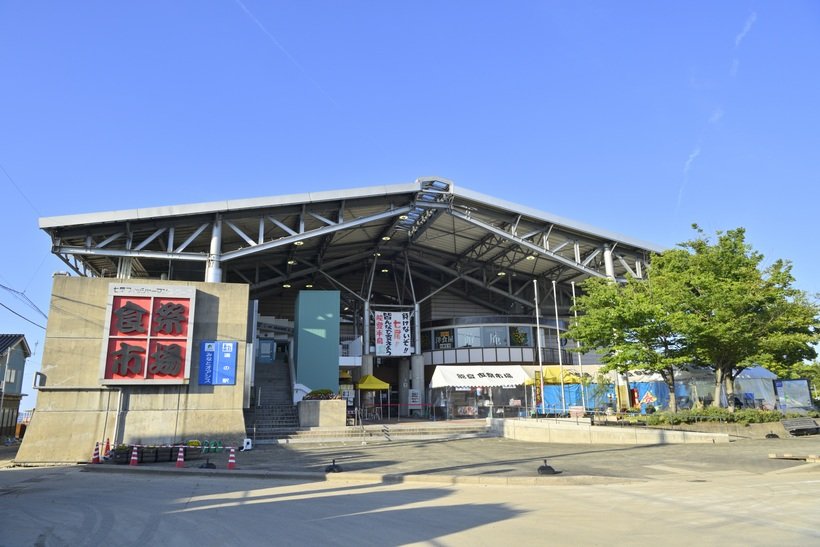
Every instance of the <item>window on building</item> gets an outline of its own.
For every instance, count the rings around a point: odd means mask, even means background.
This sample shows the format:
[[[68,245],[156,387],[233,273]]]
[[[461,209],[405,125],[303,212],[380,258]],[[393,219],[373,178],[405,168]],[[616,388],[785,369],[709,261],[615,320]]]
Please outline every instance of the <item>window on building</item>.
[[[457,347],[481,347],[481,327],[463,327],[457,329]]]
[[[530,347],[533,345],[532,338],[532,331],[531,327],[517,326],[509,326],[510,346],[517,347]]]
[[[432,331],[422,331],[421,336],[421,347],[422,351],[430,351],[432,348]]]
[[[453,329],[442,329],[440,330],[436,330],[434,334],[435,340],[435,349],[452,349],[454,346],[454,333]]]
[[[483,342],[483,347],[505,347],[509,346],[509,332],[507,327],[501,326],[488,326],[482,328]]]

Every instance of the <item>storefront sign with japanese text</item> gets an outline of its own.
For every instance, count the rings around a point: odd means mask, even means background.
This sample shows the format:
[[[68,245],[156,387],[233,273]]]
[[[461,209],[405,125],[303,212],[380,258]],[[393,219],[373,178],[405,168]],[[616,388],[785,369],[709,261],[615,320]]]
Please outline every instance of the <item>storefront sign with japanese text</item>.
[[[200,345],[199,385],[236,385],[237,345],[236,341],[203,341]]]
[[[192,287],[111,284],[109,291],[104,341],[101,362],[101,384],[182,384],[188,382],[190,367],[190,351],[192,338],[196,289]]]

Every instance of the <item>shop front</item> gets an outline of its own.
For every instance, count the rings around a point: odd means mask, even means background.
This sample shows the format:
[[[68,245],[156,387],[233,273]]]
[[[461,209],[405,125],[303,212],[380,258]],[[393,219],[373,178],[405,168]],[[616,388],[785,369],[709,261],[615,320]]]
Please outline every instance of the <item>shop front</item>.
[[[432,391],[433,415],[437,419],[480,418],[495,417],[493,418],[526,416],[531,402],[527,401],[525,383],[529,377],[520,365],[444,365],[436,367],[430,385]]]

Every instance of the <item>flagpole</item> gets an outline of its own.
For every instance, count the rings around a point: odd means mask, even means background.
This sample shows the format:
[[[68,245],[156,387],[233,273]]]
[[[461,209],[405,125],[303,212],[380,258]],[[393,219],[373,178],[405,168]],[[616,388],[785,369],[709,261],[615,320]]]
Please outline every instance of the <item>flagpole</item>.
[[[584,383],[583,367],[581,354],[580,350],[577,354],[578,356],[579,374],[581,378],[581,390],[582,404],[586,412],[586,403]],[[573,304],[574,315],[576,324],[577,326],[577,316],[578,318],[576,300],[575,282],[573,280],[571,283],[572,288]],[[576,340],[576,349],[580,348],[580,343]]]
[[[557,344],[557,349],[559,364],[559,368],[561,384],[561,394],[562,414],[566,412],[565,396],[563,363],[562,356],[559,323],[557,299],[557,288],[556,281],[552,279],[554,301],[556,334]]]
[[[541,341],[540,318],[537,280],[533,279],[534,290],[535,312],[536,319],[537,347],[539,374],[541,394],[541,404],[545,414],[546,404],[545,406],[544,377],[541,350]]]

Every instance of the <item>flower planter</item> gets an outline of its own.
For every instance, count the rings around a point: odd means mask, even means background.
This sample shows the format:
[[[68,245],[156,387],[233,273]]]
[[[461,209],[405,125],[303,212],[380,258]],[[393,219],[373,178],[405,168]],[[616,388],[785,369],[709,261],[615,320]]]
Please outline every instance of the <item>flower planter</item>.
[[[157,461],[158,450],[157,447],[143,447],[140,459],[140,463],[153,463]]]
[[[126,464],[130,463],[131,453],[131,449],[114,449],[111,453],[112,457],[112,461],[116,464]]]
[[[174,447],[167,446],[157,447],[156,462],[164,462],[175,461],[176,457],[178,453],[178,447],[175,451]]]

